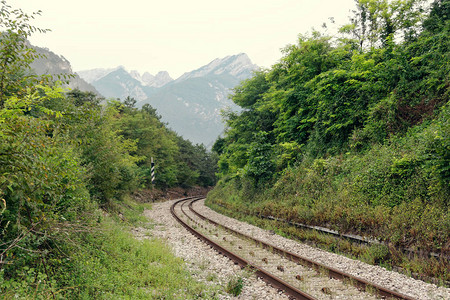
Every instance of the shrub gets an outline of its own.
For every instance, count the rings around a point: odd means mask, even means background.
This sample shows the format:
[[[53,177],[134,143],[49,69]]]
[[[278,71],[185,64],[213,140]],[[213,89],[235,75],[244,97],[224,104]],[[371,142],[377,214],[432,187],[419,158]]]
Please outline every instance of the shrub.
[[[237,276],[235,276],[229,280],[225,289],[226,292],[236,297],[240,295],[242,291],[242,289],[244,285],[244,281],[241,277]]]

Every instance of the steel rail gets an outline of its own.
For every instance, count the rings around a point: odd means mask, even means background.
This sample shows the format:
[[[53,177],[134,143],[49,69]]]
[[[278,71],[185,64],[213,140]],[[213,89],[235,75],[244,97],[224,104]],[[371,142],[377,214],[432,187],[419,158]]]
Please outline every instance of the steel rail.
[[[269,249],[293,261],[314,269],[317,270],[327,270],[330,278],[342,280],[346,279],[354,282],[357,287],[365,291],[369,287],[377,290],[379,295],[384,297],[397,299],[410,300],[415,300],[415,298],[388,289],[379,285],[336,269],[311,260],[307,258],[286,250],[280,248],[276,246],[254,238],[248,235],[242,233],[208,218],[193,209],[193,203],[202,199],[201,198],[190,201],[189,205],[189,209],[199,217],[202,219],[233,233],[247,239],[253,240],[254,242],[259,244],[265,249]]]
[[[262,268],[250,262],[245,259],[221,246],[193,228],[178,216],[175,211],[175,206],[183,201],[189,201],[185,199],[177,200],[170,208],[171,213],[176,220],[184,227],[196,237],[210,245],[210,246],[221,254],[228,257],[243,268],[250,268],[255,274],[274,287],[284,291],[288,295],[296,299],[307,300],[316,300],[318,299],[300,290],[281,279],[273,275]]]

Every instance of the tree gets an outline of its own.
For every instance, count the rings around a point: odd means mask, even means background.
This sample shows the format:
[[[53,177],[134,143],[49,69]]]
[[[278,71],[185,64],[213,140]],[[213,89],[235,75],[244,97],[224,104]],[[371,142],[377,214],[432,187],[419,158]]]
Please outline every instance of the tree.
[[[420,31],[420,26],[425,16],[425,0],[356,0],[356,10],[353,11],[353,16],[350,17],[350,24],[341,27],[341,32],[351,34],[353,38],[358,46],[359,51],[376,47],[376,48],[384,46],[391,40],[401,39],[411,41],[416,37]]]
[[[430,14],[428,18],[424,22],[424,28],[429,31],[435,33],[443,28],[450,18],[450,0],[435,0],[432,5]]]
[[[27,74],[30,69],[29,65],[36,57],[35,51],[30,46],[26,39],[35,32],[45,33],[49,30],[41,29],[29,24],[35,17],[41,13],[40,11],[30,14],[26,14],[20,9],[13,9],[4,0],[1,1],[0,18],[0,109],[3,108],[5,100],[9,96],[23,92],[25,87],[32,88],[40,81],[36,76]]]
[[[91,92],[85,92],[81,91],[78,89],[73,89],[75,90],[68,91],[66,94],[69,99],[69,100],[73,101],[74,105],[79,107],[85,105],[85,104],[89,104],[94,106],[99,105],[102,99],[99,98],[95,93]]]
[[[137,103],[137,100],[132,97],[128,96],[127,96],[124,101],[125,106],[130,109],[134,108],[136,103]]]

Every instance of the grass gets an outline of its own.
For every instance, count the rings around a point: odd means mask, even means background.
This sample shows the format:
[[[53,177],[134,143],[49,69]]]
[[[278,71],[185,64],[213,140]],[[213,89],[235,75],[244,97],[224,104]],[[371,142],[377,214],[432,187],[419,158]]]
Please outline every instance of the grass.
[[[236,297],[240,295],[242,291],[244,285],[244,281],[242,277],[238,276],[234,276],[236,277],[233,277],[229,280],[225,289],[226,292]]]
[[[190,276],[183,266],[182,260],[173,256],[168,248],[158,240],[150,240],[146,239],[139,241],[133,238],[123,227],[113,223],[106,224],[103,239],[99,240],[96,246],[86,250],[77,257],[78,262],[76,271],[79,275],[74,285],[88,287],[79,295],[89,298],[101,298],[122,297],[136,299],[161,298],[177,298],[177,295],[183,295],[187,298],[196,298],[202,296],[204,287],[194,281],[190,280]]]
[[[46,272],[39,272],[34,268],[22,267],[21,278],[10,279],[4,278],[0,271],[0,299],[152,299],[215,299],[217,292],[194,280],[184,266],[183,261],[173,255],[167,245],[157,239],[148,239],[138,240],[134,238],[130,231],[131,226],[139,225],[146,220],[141,217],[143,209],[148,205],[136,203],[127,198],[123,203],[115,203],[109,207],[109,213],[102,213],[97,225],[84,233],[73,233],[66,237],[67,241],[60,250],[65,255],[46,259]]]
[[[217,274],[215,273],[208,273],[207,277],[206,278],[207,281],[216,281],[217,279]]]

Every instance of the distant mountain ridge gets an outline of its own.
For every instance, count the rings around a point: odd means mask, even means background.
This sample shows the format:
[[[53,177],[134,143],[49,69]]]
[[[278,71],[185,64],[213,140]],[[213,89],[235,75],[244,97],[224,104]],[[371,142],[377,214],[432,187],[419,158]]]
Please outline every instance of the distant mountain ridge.
[[[98,68],[85,71],[78,71],[77,74],[78,74],[86,81],[90,83],[91,83],[99,79],[120,68],[124,67],[120,66],[116,68],[111,68],[107,69],[103,68]]]
[[[141,75],[138,71],[132,69],[129,73],[123,66],[117,66],[119,67],[106,69],[102,68],[98,68],[89,70],[78,71],[77,73],[85,80],[90,83],[97,81],[111,73],[121,69],[125,70],[131,77],[139,81],[142,85],[146,86],[157,87],[161,87],[173,80],[167,71],[161,71],[154,75],[150,74],[149,72],[145,72]]]
[[[198,69],[185,73],[174,81],[165,70],[153,75],[147,72],[141,74],[136,71],[128,71],[122,66],[112,69],[96,69],[77,72],[80,76],[90,83],[104,96],[123,99],[129,96],[138,100],[137,104],[138,108],[147,103],[156,108],[163,121],[168,123],[171,128],[184,137],[195,143],[201,143],[210,146],[225,129],[220,114],[221,110],[226,108],[239,109],[228,97],[233,88],[241,81],[250,78],[255,70],[259,69],[245,53],[239,54],[216,59]]]
[[[191,78],[208,76],[215,75],[228,74],[233,76],[241,80],[250,78],[254,70],[258,69],[258,67],[252,63],[249,57],[243,53],[239,53],[241,54],[226,57],[221,59],[217,58],[208,64],[198,69],[184,74],[175,81],[179,82]]]
[[[138,101],[145,100],[154,88],[145,86],[138,80],[134,78],[130,74],[124,67],[119,67],[104,73],[103,77],[90,76],[92,77],[83,77],[87,80],[90,78],[96,79],[90,82],[101,94],[107,98],[115,98],[124,99],[128,96],[133,97]],[[80,76],[86,75],[83,72],[79,72]]]

